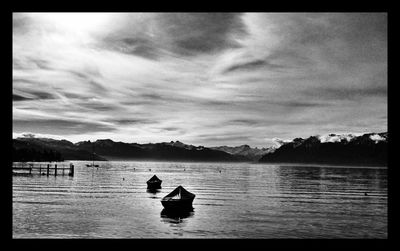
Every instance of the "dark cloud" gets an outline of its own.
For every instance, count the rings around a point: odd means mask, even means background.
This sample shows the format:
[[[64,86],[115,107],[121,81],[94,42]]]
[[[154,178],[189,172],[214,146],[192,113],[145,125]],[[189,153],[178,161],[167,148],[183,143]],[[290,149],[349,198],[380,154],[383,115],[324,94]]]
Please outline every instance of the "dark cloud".
[[[328,104],[321,102],[317,102],[313,101],[309,102],[310,101],[303,101],[290,100],[286,101],[281,101],[274,103],[283,106],[294,108],[305,108],[320,107],[328,105]]]
[[[258,107],[276,107],[297,108],[301,109],[306,108],[308,108],[328,106],[330,105],[329,103],[321,101],[309,100],[311,101],[304,101],[299,99],[300,96],[295,96],[295,98],[290,99],[290,94],[286,97],[280,98],[282,99],[274,98],[266,99],[265,97],[262,99],[259,98],[263,96],[254,95],[254,99],[247,100],[243,101],[237,101],[235,102],[236,106],[240,106],[242,104],[254,105]],[[252,95],[238,95],[241,97],[252,97]],[[238,123],[242,120],[237,120]],[[231,106],[234,103],[230,103]],[[247,120],[243,120],[244,123]],[[253,120],[249,120],[250,123]]]
[[[368,86],[364,87],[344,87],[340,88],[328,87],[317,87],[310,89],[303,90],[302,92],[308,96],[319,97],[317,98],[328,100],[358,100],[362,98],[371,97],[379,97],[386,98],[388,93],[387,92],[387,86]]]
[[[267,20],[274,23],[279,27],[273,31],[284,38],[283,43],[297,43],[308,45],[316,45],[328,42],[333,39],[343,39],[347,42],[360,42],[368,39],[385,38],[387,33],[387,15],[384,13],[299,13],[289,13],[291,14],[269,15]]]
[[[37,99],[54,99],[57,97],[53,94],[48,92],[34,91],[29,92],[34,95],[36,98]]]
[[[180,128],[176,127],[164,127],[160,129],[163,129],[161,130],[168,131],[181,131],[179,132],[184,131]]]
[[[151,105],[154,104],[154,101],[150,100],[141,100],[131,99],[133,100],[121,101],[119,102],[121,105],[134,106]]]
[[[98,111],[116,111],[120,110],[120,107],[116,105],[102,102],[103,101],[95,101],[88,99],[90,100],[82,100],[74,103],[86,109]]]
[[[210,107],[214,107],[215,108],[219,107],[219,108],[227,106],[231,106],[235,105],[233,103],[229,101],[212,100],[206,99],[202,99],[204,100],[197,100],[197,102],[198,104]]]
[[[167,34],[171,34],[172,42],[174,48],[174,52],[183,55],[189,55],[201,53],[210,53],[228,48],[235,48],[239,46],[232,37],[232,35],[243,35],[246,31],[241,19],[241,14],[235,13],[195,13],[185,14],[178,13],[176,14],[164,14],[160,16],[160,26],[164,29]]]
[[[32,119],[28,120],[21,120],[17,119],[13,121],[13,132],[22,132],[29,131],[35,133],[51,134],[60,135],[71,135],[83,133],[103,132],[107,132],[115,130],[113,127],[99,123],[78,121],[66,120],[59,119],[39,120]]]
[[[227,122],[228,124],[241,125],[255,125],[259,123],[260,123],[260,121],[255,119],[233,119],[235,120],[230,120]]]
[[[150,124],[157,123],[157,121],[149,119],[138,118],[136,119],[115,119],[110,121],[121,125],[139,124]]]
[[[139,38],[125,38],[120,41],[122,46],[121,48],[127,53],[150,59],[157,59],[160,53],[160,51],[157,47],[157,46],[153,41],[149,39]],[[118,44],[118,41],[114,41],[117,42]]]
[[[167,98],[163,96],[155,93],[144,93],[139,95],[141,98],[153,100],[163,100]]]
[[[290,43],[303,44],[314,45],[324,43],[338,35],[332,32],[332,28],[329,22],[330,14],[309,13],[305,14],[291,14],[274,15],[274,21],[279,25],[279,29],[275,31],[286,40],[284,42]]]
[[[222,73],[228,73],[236,71],[248,71],[257,70],[261,68],[264,68],[270,70],[281,70],[287,68],[286,66],[281,65],[272,63],[266,60],[260,59],[252,61],[241,63],[237,63],[230,66],[222,71]]]
[[[13,95],[13,101],[17,101],[34,100],[43,100],[54,99],[58,98],[53,94],[48,92],[41,91],[27,90],[23,90],[15,89]]]
[[[82,99],[86,100],[92,98],[92,95],[88,94],[75,93],[71,92],[64,92],[61,94],[67,98],[72,99]]]
[[[316,60],[315,56],[317,52],[320,58],[332,64],[346,68],[357,66],[361,62],[386,61],[387,34],[387,15],[383,13],[309,13],[300,14],[291,14],[269,15],[267,20],[275,25],[274,34],[281,38],[279,45],[275,47],[271,53],[278,61],[282,56],[284,60],[288,53],[293,54],[287,59],[299,59],[303,61]],[[318,59],[315,63],[319,63]]]
[[[31,98],[28,98],[20,95],[14,94],[13,95],[13,101],[20,101],[31,100]]]
[[[138,18],[126,16],[120,26],[103,38],[104,45],[108,48],[120,51],[126,53],[152,59],[157,59],[165,53],[173,53],[183,56],[190,56],[211,53],[229,48],[236,48],[240,45],[235,41],[235,36],[242,36],[246,31],[241,19],[241,14],[237,13],[156,13],[152,19],[145,23],[143,22],[133,24],[130,18],[136,20]]]
[[[129,54],[145,58],[154,60],[158,59],[161,54],[159,47],[149,38],[141,37],[129,37],[129,33],[125,34],[123,33],[121,34],[117,33],[112,33],[108,35],[103,38],[100,44],[101,47],[105,47],[107,49],[114,50],[122,53]]]

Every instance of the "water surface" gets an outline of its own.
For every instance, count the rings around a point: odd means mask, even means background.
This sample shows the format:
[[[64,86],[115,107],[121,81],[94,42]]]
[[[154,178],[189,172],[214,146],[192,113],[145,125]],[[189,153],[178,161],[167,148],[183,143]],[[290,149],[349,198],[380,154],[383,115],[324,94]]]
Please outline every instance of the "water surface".
[[[342,167],[235,163],[184,163],[162,162],[99,162],[100,168],[86,167],[86,161],[72,161],[75,165],[75,176],[13,176],[13,238],[20,238],[387,238],[387,170],[383,168]],[[165,214],[160,200],[179,184],[196,195],[193,203],[194,211],[178,215]],[[163,181],[162,188],[157,192],[148,192],[145,183],[155,174]]]

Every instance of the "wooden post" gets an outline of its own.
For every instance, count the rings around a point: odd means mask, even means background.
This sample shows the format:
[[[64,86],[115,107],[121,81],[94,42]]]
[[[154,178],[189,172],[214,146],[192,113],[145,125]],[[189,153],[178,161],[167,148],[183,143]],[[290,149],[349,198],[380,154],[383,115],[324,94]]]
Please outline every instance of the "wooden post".
[[[41,176],[41,164],[39,164],[39,173]]]
[[[62,175],[64,176],[65,165],[63,165],[62,170]]]
[[[69,176],[74,176],[74,166],[71,162],[70,165]]]
[[[47,164],[47,176],[49,176],[49,172],[50,164]]]
[[[53,175],[57,176],[57,164],[55,164],[55,174]]]

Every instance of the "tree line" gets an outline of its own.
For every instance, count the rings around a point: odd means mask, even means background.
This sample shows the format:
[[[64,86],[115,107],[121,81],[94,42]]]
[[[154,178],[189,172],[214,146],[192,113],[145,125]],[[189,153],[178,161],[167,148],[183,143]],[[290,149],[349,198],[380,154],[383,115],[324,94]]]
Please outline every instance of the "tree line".
[[[39,150],[32,148],[25,148],[17,149],[13,146],[12,156],[13,162],[23,162],[32,161],[36,162],[47,161],[64,161],[63,157],[60,152],[53,150],[48,149],[50,150],[43,149],[45,150]]]

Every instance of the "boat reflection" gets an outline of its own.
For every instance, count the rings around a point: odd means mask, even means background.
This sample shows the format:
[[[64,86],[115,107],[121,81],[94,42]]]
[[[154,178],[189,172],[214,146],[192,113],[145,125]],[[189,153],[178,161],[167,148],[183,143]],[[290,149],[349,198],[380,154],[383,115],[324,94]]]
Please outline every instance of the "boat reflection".
[[[161,219],[163,222],[168,223],[179,224],[183,222],[183,219],[193,217],[194,215],[194,211],[192,207],[192,209],[182,210],[169,210],[164,208],[160,213]]]
[[[159,189],[148,189],[145,191],[149,194],[149,198],[154,199],[161,199],[156,195],[162,191]]]
[[[153,194],[157,194],[157,193],[161,192],[161,189],[147,189],[147,191],[146,189],[147,193]]]

